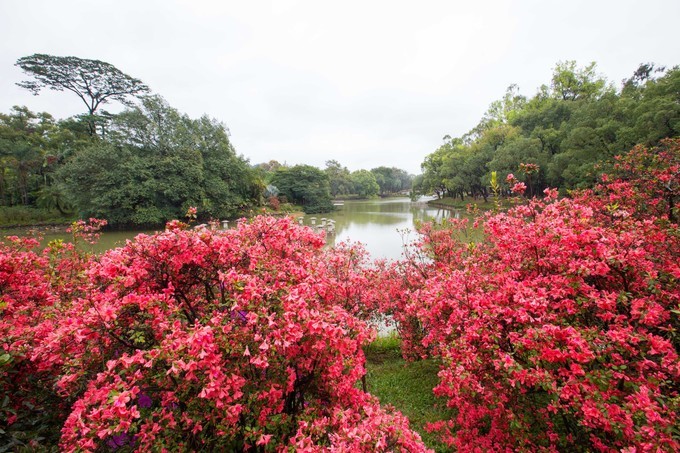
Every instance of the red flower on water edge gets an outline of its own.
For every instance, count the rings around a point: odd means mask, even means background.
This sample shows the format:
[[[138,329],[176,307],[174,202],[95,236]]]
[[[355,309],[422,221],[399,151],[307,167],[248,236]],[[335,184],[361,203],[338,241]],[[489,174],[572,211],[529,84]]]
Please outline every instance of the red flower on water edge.
[[[74,237],[74,242],[77,243],[79,238],[90,244],[96,244],[98,241],[100,236],[99,231],[109,223],[106,220],[91,218],[88,221],[80,220],[73,222],[69,228],[67,228],[67,232],[72,233]]]

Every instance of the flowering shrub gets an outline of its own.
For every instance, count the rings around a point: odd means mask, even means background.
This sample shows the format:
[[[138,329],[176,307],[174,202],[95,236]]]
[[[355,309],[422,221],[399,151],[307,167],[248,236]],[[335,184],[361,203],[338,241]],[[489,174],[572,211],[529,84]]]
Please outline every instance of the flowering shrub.
[[[575,451],[677,451],[680,447],[680,386],[679,336],[680,322],[680,246],[677,225],[669,221],[668,187],[678,188],[678,141],[654,150],[635,149],[632,156],[621,157],[619,170],[628,171],[627,179],[608,179],[596,190],[558,201],[556,191],[547,190],[545,198],[484,218],[485,241],[470,245],[456,239],[457,224],[446,230],[425,227],[422,247],[433,261],[419,268],[427,274],[419,285],[394,301],[418,320],[424,335],[420,346],[441,357],[443,363],[435,393],[447,398],[449,406],[457,409],[458,416],[432,425],[441,431],[446,442],[462,451],[518,450]],[[637,162],[650,158],[654,163],[651,178]],[[644,183],[658,178],[658,186]]]
[[[274,211],[279,211],[281,204],[280,199],[276,196],[270,196],[268,199],[268,204],[270,208]]]
[[[599,185],[592,191],[585,191],[581,197],[598,196],[610,211],[616,211],[619,205],[628,210],[630,214],[643,218],[651,216],[666,218],[677,223],[678,219],[678,199],[680,195],[680,139],[664,139],[660,145],[654,148],[647,148],[643,146],[637,146],[631,152],[617,157],[611,174],[603,176],[603,183]]]
[[[36,365],[30,361],[31,345],[40,341],[45,334],[44,330],[38,327],[52,309],[56,301],[46,271],[49,266],[48,259],[31,250],[39,244],[35,239],[8,238],[9,243],[0,245],[0,326],[0,387],[3,397],[0,413],[0,441],[8,447],[19,445],[30,438],[47,435],[49,421],[37,415],[44,409],[42,400],[52,400],[50,392],[38,391],[42,388],[49,387],[50,375],[38,372]]]
[[[40,253],[36,251],[40,243],[38,239],[9,237],[0,246],[0,388],[5,396],[0,403],[0,446],[10,449],[22,445],[28,445],[34,448],[56,442],[58,432],[56,428],[62,421],[70,400],[62,398],[55,392],[54,385],[58,377],[59,359],[45,361],[34,356],[35,346],[44,343],[58,325],[72,298],[81,290],[86,280],[84,273],[90,258],[76,249],[75,242],[92,239],[104,222],[92,221],[88,222],[78,222],[73,225],[74,243],[52,242]]]
[[[361,283],[363,253],[354,246],[324,253],[322,237],[288,219],[259,217],[224,232],[203,228],[191,230],[183,222],[171,222],[165,232],[140,237],[87,263],[78,286],[71,288],[72,299],[57,304],[54,290],[44,280],[50,260],[31,255],[35,262],[23,268],[38,269],[35,279],[42,283],[23,299],[48,299],[58,309],[43,311],[49,305],[34,304],[37,314],[26,330],[34,335],[23,342],[34,373],[43,370],[50,379],[45,384],[60,401],[74,404],[68,411],[62,404],[61,450],[86,451],[123,448],[137,451],[160,450],[271,450],[344,451],[425,450],[418,435],[408,428],[408,421],[399,413],[380,407],[375,399],[354,387],[365,373],[362,346],[372,339],[375,332],[360,318],[359,293],[353,286]],[[18,275],[19,265],[8,270],[9,278],[25,278]],[[10,330],[3,317],[2,329]]]

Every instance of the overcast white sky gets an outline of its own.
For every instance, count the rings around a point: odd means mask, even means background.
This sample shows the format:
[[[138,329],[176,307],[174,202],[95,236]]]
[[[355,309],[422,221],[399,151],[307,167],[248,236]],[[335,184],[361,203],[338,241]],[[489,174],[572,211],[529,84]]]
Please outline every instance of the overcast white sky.
[[[541,84],[547,83],[557,61],[575,60],[581,65],[596,60],[599,72],[618,85],[644,61],[669,66],[680,65],[680,0],[558,1],[457,1],[287,0],[283,1],[135,0],[0,0],[0,111],[6,114],[13,105],[25,105],[35,111],[47,111],[60,118],[84,112],[84,107],[72,93],[44,91],[37,97],[14,85],[26,77],[14,64],[19,57],[40,53],[103,60],[146,83],[174,107],[195,118],[205,113],[222,121],[230,128],[236,150],[254,163],[276,160],[290,164],[306,163],[323,168],[326,160],[335,159],[352,170],[387,165],[419,173],[421,160],[440,145],[443,135],[459,136],[474,127],[491,102],[502,97],[508,84],[517,83],[524,95],[532,96]]]

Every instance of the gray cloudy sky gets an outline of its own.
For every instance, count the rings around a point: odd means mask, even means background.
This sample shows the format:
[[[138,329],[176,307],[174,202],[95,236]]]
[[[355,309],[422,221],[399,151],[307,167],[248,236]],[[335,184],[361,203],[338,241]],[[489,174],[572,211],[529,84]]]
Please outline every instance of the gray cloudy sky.
[[[35,111],[47,111],[60,118],[85,111],[72,93],[44,91],[37,97],[14,85],[24,77],[15,60],[35,52],[103,60],[142,80],[179,110],[195,118],[205,113],[228,125],[236,149],[254,164],[273,159],[290,164],[306,163],[323,168],[326,160],[335,159],[352,170],[387,165],[418,173],[423,158],[439,146],[444,135],[459,136],[474,127],[490,103],[503,95],[507,86],[516,82],[524,95],[532,96],[541,84],[549,82],[551,71],[557,61],[575,60],[581,65],[596,60],[599,72],[618,85],[644,61],[669,66],[680,64],[679,36],[680,0],[559,1],[460,1],[286,0],[282,1],[138,0],[0,0],[0,111],[6,114],[13,105],[25,105]]]

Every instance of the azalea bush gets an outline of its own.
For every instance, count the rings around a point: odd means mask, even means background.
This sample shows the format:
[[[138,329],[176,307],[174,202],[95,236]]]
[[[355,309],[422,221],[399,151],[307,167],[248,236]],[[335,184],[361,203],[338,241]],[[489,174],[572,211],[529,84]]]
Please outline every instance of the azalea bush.
[[[406,418],[394,410],[381,408],[376,399],[357,388],[357,383],[365,373],[362,347],[374,337],[374,331],[360,315],[358,291],[352,287],[362,282],[363,252],[355,246],[324,252],[322,237],[288,219],[257,217],[230,230],[190,229],[183,222],[171,222],[164,233],[138,236],[123,247],[82,262],[80,273],[59,272],[64,285],[54,283],[48,257],[10,248],[3,250],[7,281],[16,281],[18,296],[4,297],[3,330],[11,331],[11,323],[23,316],[26,332],[17,333],[24,340],[4,346],[14,362],[21,348],[30,378],[45,375],[41,385],[54,401],[52,429],[61,430],[60,449],[64,451],[94,451],[123,448],[129,450],[278,450],[325,451],[426,450],[417,434],[410,430]],[[17,425],[21,414],[16,411],[8,423]],[[5,373],[2,383],[8,387],[13,379]],[[37,282],[26,289],[29,277]]]
[[[458,415],[433,425],[447,443],[461,451],[539,450],[552,451],[677,451],[680,447],[680,363],[678,352],[680,345],[680,232],[672,214],[677,193],[679,142],[674,140],[654,149],[635,148],[629,155],[620,158],[612,175],[604,175],[602,185],[568,199],[557,199],[557,191],[547,190],[544,198],[479,220],[486,237],[479,243],[460,241],[460,222],[453,222],[449,228],[424,228],[421,250],[430,260],[410,263],[410,274],[422,274],[421,282],[393,300],[393,310],[407,310],[411,319],[416,318],[423,337],[415,352],[426,350],[442,359],[439,385],[434,389]]]
[[[33,250],[39,245],[37,240],[10,237],[0,247],[0,389],[2,396],[0,403],[0,444],[8,448],[32,441],[34,445],[42,439],[51,435],[53,442],[56,434],[53,424],[54,413],[49,410],[50,406],[60,401],[56,393],[49,390],[54,383],[53,375],[44,372],[30,359],[33,345],[42,341],[49,329],[38,328],[42,323],[47,325],[50,313],[56,310],[57,299],[49,278],[49,259]]]
[[[82,252],[82,244],[97,240],[97,231],[106,223],[92,218],[89,222],[81,221],[75,222],[70,229],[73,234],[73,242],[53,241],[41,251],[39,239],[31,238],[7,237],[0,245],[0,388],[3,396],[0,402],[0,446],[10,450],[21,445],[28,445],[34,448],[54,444],[59,436],[58,428],[71,401],[57,394],[55,386],[59,376],[58,361],[45,361],[35,356],[36,346],[44,343],[60,323],[72,300],[82,289],[86,282],[85,271],[89,264],[89,257]]]
[[[657,147],[649,148],[639,145],[628,153],[617,157],[610,173],[603,175],[603,184],[599,184],[591,191],[584,191],[581,197],[595,195],[604,201],[610,210],[615,209],[621,204],[631,214],[641,218],[664,218],[677,224],[678,220],[680,191],[680,139],[664,139]]]

